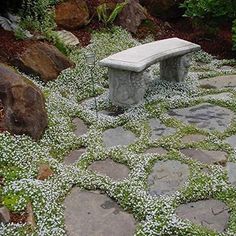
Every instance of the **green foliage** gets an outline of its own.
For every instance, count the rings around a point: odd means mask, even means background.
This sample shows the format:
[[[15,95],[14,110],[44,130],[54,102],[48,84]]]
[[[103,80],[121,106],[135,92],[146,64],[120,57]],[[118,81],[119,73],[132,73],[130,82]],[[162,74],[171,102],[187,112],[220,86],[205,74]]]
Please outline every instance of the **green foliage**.
[[[58,48],[58,50],[62,52],[63,54],[68,55],[69,55],[70,51],[68,47],[69,46],[66,46],[64,42],[60,39],[55,31],[49,30],[45,32],[45,35],[47,39],[48,40],[54,44],[54,46]]]
[[[97,7],[97,13],[99,21],[102,21],[105,25],[112,24],[118,15],[123,9],[128,2],[127,0],[125,2],[121,3],[117,3],[115,7],[111,13],[109,15],[109,10],[107,5],[106,3],[102,4]]]
[[[3,197],[3,203],[10,211],[17,212],[24,210],[29,200],[26,196],[25,192],[21,191],[17,193],[13,193],[11,192],[9,193],[4,196]]]
[[[27,39],[27,37],[24,30],[20,27],[17,27],[15,31],[14,30],[14,34],[17,40],[22,40]]]
[[[197,25],[201,26],[200,27],[205,29],[208,34],[213,35],[217,32],[216,29],[217,29],[218,21],[221,20],[232,20],[236,18],[236,1],[234,0],[185,0],[185,1],[181,6],[186,9],[185,14],[185,16],[191,17]],[[236,42],[235,36],[236,32],[235,28],[235,24],[234,23],[233,32],[234,36],[233,34],[234,50],[235,48],[235,40]]]
[[[232,27],[233,37],[232,35],[233,39],[232,37],[233,41],[233,50],[236,50],[236,18],[233,23],[233,29]]]
[[[199,17],[201,18],[206,17],[215,17],[213,18],[223,17],[232,18],[236,17],[236,4],[235,0],[223,0],[225,1],[219,0],[185,0],[185,1],[182,5],[182,7],[186,8],[186,10],[185,15],[191,17]]]
[[[21,13],[23,18],[22,22],[22,26],[27,29],[31,29],[43,32],[46,29],[55,27],[54,16],[53,6],[58,1],[46,0],[35,0],[37,1],[29,0],[23,0]]]

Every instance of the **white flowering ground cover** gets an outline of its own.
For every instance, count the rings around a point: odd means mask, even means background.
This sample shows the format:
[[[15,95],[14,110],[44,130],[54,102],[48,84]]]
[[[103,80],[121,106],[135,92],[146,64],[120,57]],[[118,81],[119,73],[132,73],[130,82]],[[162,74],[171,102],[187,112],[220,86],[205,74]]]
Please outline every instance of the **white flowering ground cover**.
[[[159,72],[158,65],[151,67],[150,86],[144,103],[130,109],[125,110],[124,114],[114,117],[101,114],[96,118],[90,74],[85,62],[84,55],[87,49],[74,49],[69,57],[77,63],[76,69],[69,69],[63,72],[56,81],[43,84],[36,78],[29,78],[41,88],[45,95],[49,121],[49,126],[40,142],[34,142],[27,136],[12,136],[7,133],[0,133],[0,175],[4,176],[5,185],[1,190],[3,203],[12,210],[19,212],[23,211],[30,200],[32,204],[37,227],[33,230],[28,225],[0,224],[0,235],[8,236],[23,235],[58,236],[65,235],[63,201],[73,186],[93,190],[101,190],[118,202],[124,210],[132,213],[138,223],[135,235],[140,236],[169,235],[190,236],[231,236],[236,235],[236,190],[228,181],[226,170],[221,165],[207,165],[187,158],[178,150],[183,147],[200,148],[211,150],[221,150],[227,152],[229,161],[236,162],[236,153],[234,149],[224,142],[224,139],[236,133],[236,120],[222,133],[202,130],[171,117],[166,113],[169,109],[192,106],[200,103],[207,102],[227,108],[236,113],[236,90],[232,88],[216,89],[202,89],[198,87],[198,80],[224,74],[235,74],[236,61],[216,60],[207,54],[202,52],[194,54],[191,70],[187,80],[181,83],[171,83],[158,80]],[[210,198],[220,200],[226,203],[230,210],[230,219],[225,233],[217,233],[195,225],[188,221],[180,219],[174,212],[180,204]],[[176,160],[189,165],[191,174],[188,181],[183,188],[171,195],[165,195],[158,197],[151,196],[147,190],[147,179],[152,167],[157,160],[168,160]],[[95,32],[89,48],[96,52],[98,60],[116,52],[120,51],[138,44],[127,32],[119,28],[114,28],[109,32]],[[131,170],[128,178],[122,181],[114,182],[109,178],[87,170],[88,166],[96,160],[105,160],[108,156],[117,162],[127,165]],[[117,146],[106,150],[102,140],[102,134],[107,128],[121,126],[133,132],[138,138],[136,142],[127,146]],[[92,75],[96,83],[96,92],[99,110],[105,110],[109,108],[107,70],[96,65]],[[157,141],[151,141],[150,137],[151,131],[146,120],[157,117],[167,126],[176,128],[178,132],[167,137],[163,137]],[[63,164],[63,160],[71,151],[85,146],[87,151],[73,166],[67,166]],[[73,132],[72,118],[80,117],[89,126],[89,132],[78,138]],[[36,180],[38,165],[46,162],[54,170],[54,175],[44,181]],[[203,134],[207,136],[207,141],[183,145],[180,140],[186,134]],[[163,147],[168,151],[166,155],[143,154],[149,147]],[[214,97],[202,98],[206,95],[223,93],[228,92],[232,94],[231,98],[214,99]],[[232,65],[232,70],[224,71],[220,69],[224,65]],[[207,167],[211,170],[210,175],[200,170]]]

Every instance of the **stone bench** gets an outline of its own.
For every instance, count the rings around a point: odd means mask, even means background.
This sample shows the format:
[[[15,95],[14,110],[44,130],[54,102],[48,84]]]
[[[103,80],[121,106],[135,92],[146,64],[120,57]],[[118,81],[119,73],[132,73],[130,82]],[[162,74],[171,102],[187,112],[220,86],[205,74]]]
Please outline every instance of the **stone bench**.
[[[100,61],[99,64],[102,66],[108,67],[110,98],[114,105],[123,106],[128,106],[136,104],[142,101],[146,90],[145,76],[145,70],[151,65],[160,62],[160,79],[179,82],[184,80],[187,75],[190,64],[190,58],[185,54],[200,50],[200,46],[178,38],[170,38],[145,44],[128,49],[112,55]]]

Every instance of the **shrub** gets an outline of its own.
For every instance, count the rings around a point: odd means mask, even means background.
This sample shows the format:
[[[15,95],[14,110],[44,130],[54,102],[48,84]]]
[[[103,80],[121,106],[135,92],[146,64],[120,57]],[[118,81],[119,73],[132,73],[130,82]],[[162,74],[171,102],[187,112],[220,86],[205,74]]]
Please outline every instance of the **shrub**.
[[[209,18],[219,18],[223,17],[230,18],[235,18],[236,16],[236,4],[235,0],[223,0],[225,1],[219,0],[185,0],[185,1],[182,5],[182,7],[186,8],[185,16],[194,17],[204,18],[208,17]]]
[[[126,1],[121,3],[117,3],[115,7],[111,12],[106,3],[102,4],[97,7],[97,13],[99,21],[101,21],[107,26],[108,24],[112,24],[118,15],[123,9],[126,4],[127,6],[127,0]]]
[[[234,0],[185,0],[185,2],[180,6],[185,8],[186,9],[185,14],[185,16],[191,17],[194,21],[196,23],[202,27],[206,27],[204,28],[208,30],[206,31],[211,31],[210,27],[208,26],[213,27],[213,29],[217,27],[219,21],[226,20],[232,21],[232,20],[236,18],[236,1]],[[235,24],[234,22],[233,30],[233,34],[234,34],[233,38],[234,48],[236,47],[235,44],[235,37],[236,33],[235,28]]]
[[[233,50],[235,50],[236,52],[236,18],[233,23],[233,29],[232,27],[233,37]]]

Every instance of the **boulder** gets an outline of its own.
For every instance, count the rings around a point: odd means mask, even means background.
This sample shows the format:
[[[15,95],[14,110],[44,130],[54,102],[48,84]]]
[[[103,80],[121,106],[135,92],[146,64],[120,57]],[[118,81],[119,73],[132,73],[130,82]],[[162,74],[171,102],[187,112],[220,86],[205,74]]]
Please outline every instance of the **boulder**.
[[[47,126],[48,121],[45,106],[45,101],[42,93],[37,86],[33,84],[30,80],[24,78],[13,69],[5,65],[0,63],[0,100],[2,101],[4,110],[4,119],[3,121],[4,129],[10,132],[10,133],[19,135],[24,134],[31,136],[34,140],[38,140],[42,135],[44,131]]]
[[[38,169],[38,173],[37,178],[39,180],[45,180],[49,178],[49,177],[53,175],[53,172],[49,165],[45,164],[41,164]]]
[[[180,17],[184,12],[184,10],[180,8],[179,9],[180,4],[184,2],[184,0],[140,0],[140,2],[148,11],[151,15],[165,19],[176,18]]]
[[[140,5],[138,0],[129,0],[129,2],[124,8],[118,16],[116,22],[119,25],[126,29],[130,32],[132,33],[136,33],[139,26],[143,20],[147,19],[147,12],[145,8],[144,8]]]
[[[55,20],[58,26],[59,26],[66,29],[76,29],[89,23],[89,12],[88,7],[86,1],[82,0],[68,0],[58,4],[55,9],[55,13],[56,15]]]
[[[35,42],[29,46],[26,50],[12,59],[11,63],[27,74],[33,74],[39,76],[42,81],[47,82],[51,80],[55,80],[58,76],[63,70],[75,65],[55,47],[44,42]]]

